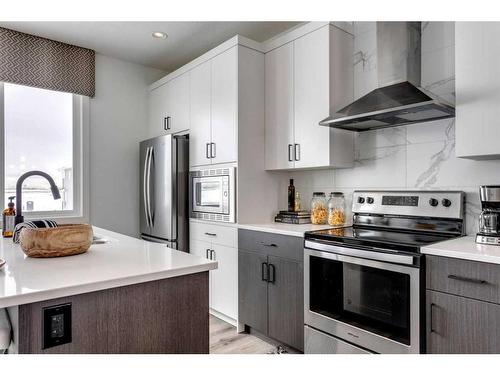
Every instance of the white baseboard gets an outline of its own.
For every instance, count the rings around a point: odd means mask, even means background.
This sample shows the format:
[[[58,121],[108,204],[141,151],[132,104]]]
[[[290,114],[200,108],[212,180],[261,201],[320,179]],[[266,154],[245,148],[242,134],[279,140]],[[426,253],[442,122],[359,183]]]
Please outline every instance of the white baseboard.
[[[209,311],[210,314],[232,325],[236,327],[238,327],[238,323],[237,320],[233,319],[234,318],[229,317],[224,314],[210,308]]]

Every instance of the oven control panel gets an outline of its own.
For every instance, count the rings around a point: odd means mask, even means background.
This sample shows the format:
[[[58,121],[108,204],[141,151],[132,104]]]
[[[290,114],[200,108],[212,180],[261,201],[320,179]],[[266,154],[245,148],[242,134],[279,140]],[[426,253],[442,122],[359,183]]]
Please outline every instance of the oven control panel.
[[[385,215],[422,216],[461,219],[464,217],[464,205],[465,193],[460,191],[362,191],[361,190],[353,192],[353,198],[352,213],[369,213]]]

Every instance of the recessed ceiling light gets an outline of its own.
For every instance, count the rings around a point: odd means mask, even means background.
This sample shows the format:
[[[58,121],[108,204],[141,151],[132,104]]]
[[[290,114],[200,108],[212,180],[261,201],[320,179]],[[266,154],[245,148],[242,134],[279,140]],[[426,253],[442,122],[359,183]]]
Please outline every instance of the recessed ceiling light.
[[[156,31],[152,33],[152,35],[154,38],[165,39],[166,39],[168,35],[166,33],[158,31]]]

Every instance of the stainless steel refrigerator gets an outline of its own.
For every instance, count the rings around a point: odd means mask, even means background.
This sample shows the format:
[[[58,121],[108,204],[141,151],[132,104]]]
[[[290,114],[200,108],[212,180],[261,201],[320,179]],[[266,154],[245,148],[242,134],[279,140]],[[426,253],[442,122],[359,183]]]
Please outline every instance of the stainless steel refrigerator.
[[[140,142],[140,173],[141,179],[140,212],[140,232],[143,239],[167,244],[168,246],[182,251],[189,252],[188,216],[188,189],[189,167],[188,163],[189,151],[188,135],[181,136],[165,135]]]

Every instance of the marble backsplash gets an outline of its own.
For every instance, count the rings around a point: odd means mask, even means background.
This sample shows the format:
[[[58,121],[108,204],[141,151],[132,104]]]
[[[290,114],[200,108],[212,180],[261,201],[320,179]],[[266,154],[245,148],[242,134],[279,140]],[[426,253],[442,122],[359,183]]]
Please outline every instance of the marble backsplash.
[[[455,128],[453,119],[437,121],[359,133],[355,137],[355,163],[354,168],[330,170],[297,171],[286,173],[280,181],[280,209],[286,209],[286,194],[288,182],[284,177],[293,178],[297,189],[302,195],[303,207],[308,208],[313,191],[322,191],[326,193],[333,191],[345,192],[347,207],[351,206],[352,191],[358,189],[412,190],[460,190],[466,192],[466,230],[468,234],[476,233],[480,206],[478,191],[480,185],[500,184],[500,160],[476,161],[455,157]],[[422,86],[445,99],[454,101],[455,78],[454,73],[454,22],[422,22]],[[376,29],[374,22],[354,22],[355,46],[353,61],[355,72],[355,97],[359,97],[377,87],[375,35]]]
[[[466,230],[468,234],[476,234],[480,204],[478,190],[479,185],[500,184],[500,160],[475,161],[455,157],[454,120],[442,120],[434,122],[360,133],[356,135],[356,159],[354,168],[330,170],[296,171],[288,173],[286,177],[295,179],[296,190],[301,193],[303,206],[308,209],[310,200],[314,191],[322,191],[328,194],[333,191],[343,191],[346,197],[347,207],[351,206],[352,191],[359,189],[408,190],[458,190],[466,192]],[[280,190],[280,208],[285,209],[288,180],[282,179]]]

